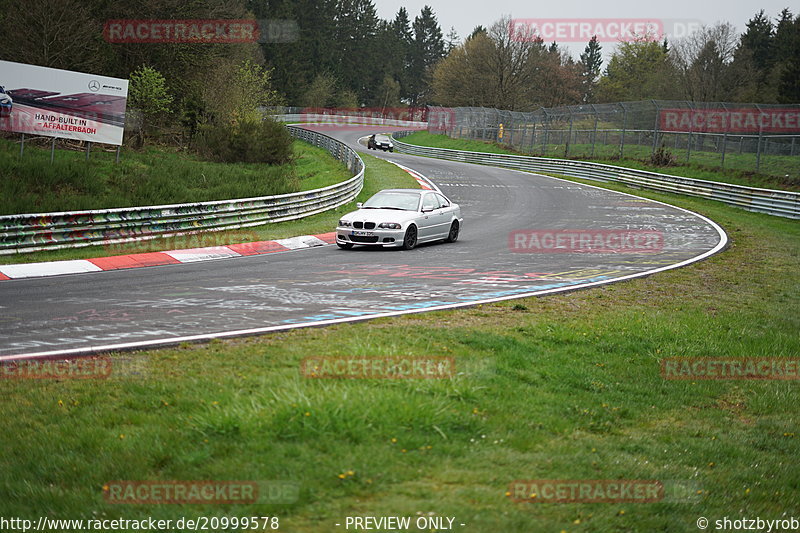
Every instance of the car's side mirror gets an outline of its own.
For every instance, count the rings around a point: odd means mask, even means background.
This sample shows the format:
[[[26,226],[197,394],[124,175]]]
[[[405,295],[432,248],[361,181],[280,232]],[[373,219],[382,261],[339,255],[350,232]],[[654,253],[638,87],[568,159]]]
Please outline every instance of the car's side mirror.
[[[433,212],[433,208],[427,207],[423,207],[421,211],[423,213]]]
[[[362,202],[358,202],[356,205],[357,208],[360,209],[362,208],[363,204]]]

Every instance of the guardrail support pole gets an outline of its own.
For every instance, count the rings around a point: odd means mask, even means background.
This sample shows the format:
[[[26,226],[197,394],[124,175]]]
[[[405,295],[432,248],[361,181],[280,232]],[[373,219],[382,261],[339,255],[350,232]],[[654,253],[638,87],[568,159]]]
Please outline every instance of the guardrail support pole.
[[[761,126],[759,129],[759,134],[757,142],[757,147],[756,168],[757,173],[760,169],[760,164],[762,148],[763,129]]]
[[[572,111],[568,107],[570,115],[569,129],[566,142],[564,156],[565,158],[569,157],[569,150],[572,136],[573,126],[573,115]]]
[[[658,140],[658,134],[659,116],[660,110],[658,104],[655,100],[651,100],[655,107],[656,112],[655,113],[655,117],[653,131],[653,140],[652,153],[654,155],[657,148]]]
[[[56,139],[54,136],[51,143],[51,156],[50,160],[51,164],[54,162],[54,158],[55,146]]]
[[[619,159],[623,159],[624,155],[624,146],[626,130],[627,122],[627,110],[624,105],[620,104],[623,109],[623,122],[620,141]]]
[[[728,132],[726,131],[723,136],[722,146],[721,161],[721,167],[724,168],[726,151],[727,139]]]
[[[20,153],[20,157],[22,157],[24,153],[25,134],[23,133],[21,134]]]

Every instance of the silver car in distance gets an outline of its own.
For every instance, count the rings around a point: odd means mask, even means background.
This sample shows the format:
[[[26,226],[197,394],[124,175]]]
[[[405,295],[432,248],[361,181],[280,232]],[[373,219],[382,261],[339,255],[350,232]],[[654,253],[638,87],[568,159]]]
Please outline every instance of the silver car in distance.
[[[356,245],[391,247],[401,247],[409,251],[420,243],[442,240],[454,243],[458,238],[463,219],[458,205],[452,202],[441,193],[433,190],[407,189],[388,189],[379,192],[362,204],[357,204],[358,210],[347,214],[340,219],[336,231],[336,242],[340,248],[349,249]]]

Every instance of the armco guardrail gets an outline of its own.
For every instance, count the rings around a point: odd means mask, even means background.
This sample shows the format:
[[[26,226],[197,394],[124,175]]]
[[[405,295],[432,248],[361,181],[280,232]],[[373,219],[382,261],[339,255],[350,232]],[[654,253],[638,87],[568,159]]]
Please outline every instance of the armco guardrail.
[[[701,197],[715,200],[752,211],[796,219],[800,218],[800,193],[788,191],[754,188],[732,184],[663,174],[590,162],[455,150],[420,146],[404,143],[395,139],[395,151],[401,153],[536,172],[609,182],[618,182],[634,187]],[[393,137],[402,137],[414,132],[396,132]]]
[[[345,164],[355,176],[341,183],[318,189],[287,194],[241,199],[182,204],[69,212],[0,216],[0,254],[22,253],[41,250],[145,240],[204,231],[217,231],[262,225],[268,223],[297,219],[319,213],[353,201],[363,187],[364,165],[357,153],[342,143],[323,134],[291,126],[286,126],[293,136],[325,149]]]

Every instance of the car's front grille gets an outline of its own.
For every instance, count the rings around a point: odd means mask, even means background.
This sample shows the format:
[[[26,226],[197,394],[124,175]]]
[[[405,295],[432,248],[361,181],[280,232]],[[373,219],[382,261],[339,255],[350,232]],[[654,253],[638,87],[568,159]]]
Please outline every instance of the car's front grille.
[[[353,222],[353,228],[358,229],[374,229],[377,225],[373,222],[366,222],[357,221]]]
[[[377,236],[350,236],[350,240],[353,242],[362,243],[375,243],[379,240]]]

